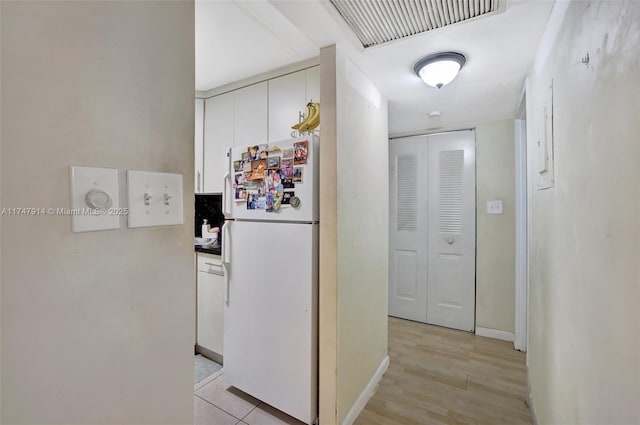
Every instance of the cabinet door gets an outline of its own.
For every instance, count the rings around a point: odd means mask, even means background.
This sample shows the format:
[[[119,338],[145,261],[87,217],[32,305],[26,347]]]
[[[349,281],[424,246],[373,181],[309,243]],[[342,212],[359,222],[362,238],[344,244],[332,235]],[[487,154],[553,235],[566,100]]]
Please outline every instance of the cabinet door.
[[[234,146],[245,146],[263,144],[267,142],[267,82],[262,82],[234,91],[234,105],[233,109],[234,113]]]
[[[320,71],[319,66],[315,66],[306,70],[305,69],[306,77],[306,102],[320,102]]]
[[[197,344],[202,347],[223,356],[224,304],[224,277],[221,275],[201,271],[197,271]]]
[[[291,126],[299,121],[299,113],[306,111],[306,78],[305,71],[300,71],[290,74],[269,80],[269,142],[273,142],[282,140],[289,139],[292,131]]]
[[[203,191],[203,171],[204,131],[204,99],[195,99],[195,117],[194,140],[194,156],[195,164],[194,171],[195,175],[194,188],[195,193],[199,193]]]
[[[234,134],[233,118],[234,116],[234,94],[232,92],[206,99],[205,103],[204,148],[204,192],[209,193],[219,193],[223,191],[224,177],[227,171],[228,164],[226,156],[227,149],[233,146]]]

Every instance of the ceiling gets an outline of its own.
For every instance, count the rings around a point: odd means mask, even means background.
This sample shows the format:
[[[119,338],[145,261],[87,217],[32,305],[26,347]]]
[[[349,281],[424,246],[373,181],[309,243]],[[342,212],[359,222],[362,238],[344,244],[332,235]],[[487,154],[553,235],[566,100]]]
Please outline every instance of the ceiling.
[[[480,122],[513,117],[521,92],[525,74],[531,65],[553,4],[552,0],[507,0],[501,12],[458,23],[378,46],[365,49],[328,0],[196,0],[196,90],[206,90],[239,80],[318,55],[320,47],[337,43],[358,67],[367,75],[389,101],[389,134],[403,134],[439,127],[453,128],[467,126]],[[420,58],[437,52],[456,50],[467,57],[467,63],[453,82],[439,90],[425,85],[413,72],[413,65]],[[430,111],[441,111],[441,118],[435,120],[428,117]]]

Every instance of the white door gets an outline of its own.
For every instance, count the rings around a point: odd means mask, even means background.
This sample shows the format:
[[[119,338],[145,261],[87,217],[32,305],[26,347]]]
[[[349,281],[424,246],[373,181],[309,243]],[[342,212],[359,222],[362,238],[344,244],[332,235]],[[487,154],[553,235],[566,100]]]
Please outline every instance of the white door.
[[[390,230],[389,234],[390,244],[389,315],[421,322],[426,322],[427,311],[427,170],[425,165],[427,161],[427,150],[426,135],[392,140],[390,147]]]
[[[390,147],[390,179],[391,189],[389,315],[469,331],[474,330],[475,299],[475,136],[473,131],[459,131],[425,136],[419,136],[392,140]]]
[[[429,200],[428,217],[428,248],[427,323],[470,331],[474,331],[475,301],[475,222],[476,218],[475,197],[475,140],[473,131],[462,131],[429,136],[428,143]]]

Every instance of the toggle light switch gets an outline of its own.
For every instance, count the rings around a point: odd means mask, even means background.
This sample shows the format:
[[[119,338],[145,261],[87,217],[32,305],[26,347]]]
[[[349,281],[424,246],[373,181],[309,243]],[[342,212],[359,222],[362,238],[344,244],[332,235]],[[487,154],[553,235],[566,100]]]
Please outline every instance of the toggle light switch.
[[[129,214],[128,219],[128,227],[132,228],[183,224],[183,208],[182,175],[176,174],[138,171],[128,170],[127,175],[128,199]]]

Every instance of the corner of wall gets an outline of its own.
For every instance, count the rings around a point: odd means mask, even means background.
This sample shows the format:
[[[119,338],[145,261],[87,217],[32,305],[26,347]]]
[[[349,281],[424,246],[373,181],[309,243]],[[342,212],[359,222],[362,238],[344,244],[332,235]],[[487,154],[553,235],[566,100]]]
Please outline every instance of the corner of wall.
[[[319,238],[319,418],[323,425],[337,425],[337,295],[337,167],[337,148],[336,83],[336,45],[321,48],[320,55],[320,81],[322,105],[322,121],[320,151],[320,218],[321,224]]]

